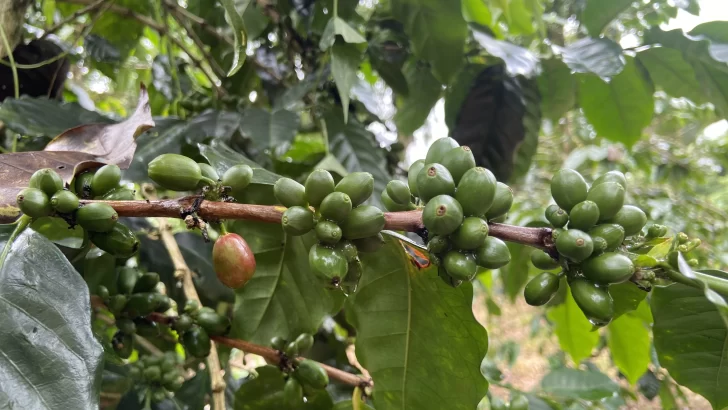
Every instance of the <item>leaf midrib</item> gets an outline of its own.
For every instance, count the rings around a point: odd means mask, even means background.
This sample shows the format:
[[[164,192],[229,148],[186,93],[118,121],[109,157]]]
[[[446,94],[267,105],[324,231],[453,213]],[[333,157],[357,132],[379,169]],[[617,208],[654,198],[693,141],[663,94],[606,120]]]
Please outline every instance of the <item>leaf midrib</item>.
[[[411,324],[412,312],[412,304],[411,281],[409,272],[405,269],[405,273],[407,280],[407,292],[408,306],[407,313],[408,317],[407,320],[405,348],[404,363],[402,386],[403,390],[402,399],[402,409],[406,409],[406,395],[407,391],[406,384],[407,380],[408,364],[408,359],[410,347]]]

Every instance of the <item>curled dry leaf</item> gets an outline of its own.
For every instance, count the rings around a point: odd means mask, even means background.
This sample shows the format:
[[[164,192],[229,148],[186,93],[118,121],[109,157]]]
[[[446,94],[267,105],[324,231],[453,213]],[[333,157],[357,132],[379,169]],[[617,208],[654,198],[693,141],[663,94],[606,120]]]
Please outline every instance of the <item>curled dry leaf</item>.
[[[154,125],[149,104],[147,89],[142,85],[137,106],[134,113],[124,121],[113,124],[90,124],[74,127],[60,134],[49,143],[43,151],[14,153],[0,155],[0,223],[11,223],[19,217],[20,212],[15,203],[17,192],[28,185],[29,178],[37,169],[46,168],[54,169],[63,179],[65,183],[71,182],[74,175],[84,170],[106,164],[115,164],[124,169],[128,168],[136,149],[136,137]]]

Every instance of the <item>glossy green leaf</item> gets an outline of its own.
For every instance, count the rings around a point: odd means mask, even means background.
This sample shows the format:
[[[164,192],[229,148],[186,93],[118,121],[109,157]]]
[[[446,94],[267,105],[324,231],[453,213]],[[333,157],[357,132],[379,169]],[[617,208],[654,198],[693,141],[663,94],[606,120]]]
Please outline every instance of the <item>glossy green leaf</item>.
[[[463,18],[469,23],[475,23],[485,27],[489,27],[496,32],[497,27],[494,23],[493,14],[484,0],[462,0],[461,5]]]
[[[705,98],[701,92],[701,88],[696,76],[694,68],[684,59],[683,55],[679,50],[663,47],[654,47],[639,52],[637,55],[638,60],[647,70],[653,83],[671,96],[677,98],[684,97],[688,98],[697,103],[705,102]]]
[[[53,217],[44,217],[36,219],[32,223],[30,227],[58,245],[68,248],[78,249],[82,247],[84,235],[84,229],[77,225],[70,229],[69,224],[61,218]]]
[[[6,407],[33,409],[98,409],[103,350],[92,333],[91,326],[89,294],[86,284],[64,256],[48,239],[27,228],[10,244],[6,258],[0,255],[0,315],[3,330],[0,335],[0,401]],[[6,247],[13,225],[0,226],[0,249]]]
[[[645,298],[648,292],[642,290],[634,283],[628,281],[618,284],[614,284],[609,286],[608,290],[614,301],[614,319],[615,319],[626,313],[634,311]]]
[[[227,73],[228,78],[232,76],[243,66],[246,58],[247,38],[247,34],[244,21],[241,15],[236,9],[234,0],[219,0],[226,12],[226,18],[232,27],[234,38],[234,50],[232,64]]]
[[[587,29],[590,35],[594,37],[598,37],[605,27],[623,11],[632,4],[632,0],[613,0],[609,1],[597,0],[587,0],[580,20]]]
[[[427,66],[424,66],[411,61],[406,64],[404,68],[404,74],[407,81],[409,94],[401,99],[401,104],[398,105],[394,120],[398,130],[401,134],[410,135],[424,124],[431,110],[439,99],[441,92],[441,85],[435,78]]]
[[[488,342],[487,333],[475,319],[472,312],[472,284],[464,283],[458,288],[449,287],[437,275],[436,268],[418,269],[409,260],[408,255],[397,239],[388,239],[386,244],[378,253],[361,255],[365,270],[359,288],[347,310],[347,315],[357,330],[356,347],[357,358],[376,380],[373,395],[374,405],[377,410],[408,409],[474,409],[487,390],[488,385],[478,367],[487,350]]]
[[[320,48],[323,52],[333,46],[337,35],[341,36],[341,37],[345,43],[350,43],[354,44],[366,42],[366,39],[355,29],[343,19],[337,16],[333,16],[328,22],[320,40],[319,45]]]
[[[333,409],[334,410],[375,410],[374,408],[370,406],[365,403],[362,403],[358,408],[354,408],[352,400],[347,400],[343,401],[337,402]]]
[[[523,140],[518,146],[513,155],[513,170],[509,180],[514,180],[525,176],[529,171],[533,158],[537,151],[540,132],[542,115],[540,102],[541,100],[538,88],[537,82],[534,80],[521,79],[520,83],[522,92],[523,115],[522,119],[523,135]]]
[[[306,403],[302,400],[299,406],[292,408],[286,405],[283,394],[283,388],[285,384],[284,373],[276,367],[268,365],[256,369],[258,376],[251,380],[247,381],[235,392],[234,410],[279,410],[283,409],[298,410],[329,410],[335,408],[331,397],[325,390],[311,395]]]
[[[710,62],[694,61],[695,72],[704,94],[707,95],[711,103],[715,105],[716,109],[721,116],[728,117],[728,74],[720,64],[716,62]]]
[[[284,109],[276,110],[271,112],[258,108],[248,108],[243,113],[240,125],[240,129],[244,136],[250,138],[261,149],[266,149],[270,147],[279,147],[291,143],[299,127],[299,116],[295,113]]]
[[[357,46],[353,44],[337,41],[331,49],[331,70],[340,97],[343,110],[344,122],[348,122],[348,117],[350,97],[349,94],[352,87],[357,80],[358,82],[357,73],[362,56]]]
[[[547,316],[554,325],[559,344],[564,351],[569,354],[574,362],[578,364],[584,359],[591,356],[592,351],[596,346],[599,340],[599,333],[596,331],[592,331],[593,326],[587,319],[572,297],[570,289],[568,289],[564,303],[552,308],[548,311]]]
[[[507,265],[500,269],[501,273],[500,277],[502,278],[504,289],[510,300],[514,302],[518,297],[522,297],[522,289],[528,281],[529,275],[529,256],[532,249],[527,246],[508,242],[507,245],[511,255],[511,262]]]
[[[509,26],[509,32],[514,34],[533,35],[537,26],[533,23],[533,11],[526,4],[525,0],[509,0],[508,11],[506,15],[508,19],[507,23]]]
[[[625,314],[614,320],[608,326],[608,346],[612,359],[617,367],[630,383],[634,385],[641,376],[647,371],[650,360],[651,345],[649,332],[641,318],[631,314]]]
[[[654,343],[661,366],[666,368],[676,381],[704,397],[716,408],[728,407],[728,391],[724,387],[728,381],[728,330],[723,318],[714,304],[707,300],[702,290],[676,283],[668,286],[655,287],[652,293],[651,306],[654,319]]]
[[[586,37],[571,44],[562,50],[562,59],[572,71],[579,73],[592,73],[600,77],[610,77],[615,76],[621,72],[625,65],[625,59],[621,46],[610,39],[604,38],[596,38]]]
[[[31,98],[24,96],[19,99],[7,99],[0,106],[0,120],[11,130],[20,134],[35,137],[53,137],[70,128],[89,123],[114,123],[112,119],[92,111],[86,110],[76,103],[65,103],[45,98]]]
[[[285,235],[280,225],[253,221],[236,221],[230,225],[230,231],[243,235],[254,252],[256,261],[256,273],[243,288],[236,290],[232,336],[261,344],[267,344],[273,336],[279,336],[289,340],[304,332],[314,334],[326,316],[336,313],[339,304],[335,299],[341,299],[341,293],[325,289],[323,285],[309,269],[308,257],[309,249],[316,241],[314,234],[295,237]],[[272,198],[272,189],[269,189],[270,203],[275,202]]]
[[[579,92],[579,102],[586,117],[599,135],[616,142],[620,142],[630,146],[640,139],[643,128],[650,124],[654,111],[653,88],[640,70],[633,58],[629,58],[622,72],[611,78],[608,83],[594,75],[586,75],[580,76]]]
[[[481,31],[474,29],[473,34],[476,41],[482,47],[490,54],[501,59],[505,64],[508,74],[515,76],[521,75],[530,78],[534,77],[538,74],[540,70],[538,57],[527,49],[506,41],[500,41]]]
[[[410,39],[412,50],[417,57],[429,61],[432,65],[432,72],[440,83],[448,83],[462,64],[465,41],[469,30],[459,7],[448,0],[391,0],[391,8],[393,16],[404,25],[404,29]]]
[[[350,118],[348,123],[344,123],[343,116],[338,112],[330,112],[324,116],[328,133],[330,153],[334,155],[348,172],[370,172],[374,178],[374,193],[367,203],[382,207],[379,194],[385,189],[387,184],[392,178],[387,169],[386,156],[385,150],[379,147],[373,134],[367,130],[364,126],[353,118]]]
[[[213,140],[209,145],[203,144],[197,144],[201,155],[205,157],[216,170],[219,175],[223,175],[226,169],[238,164],[247,164],[253,168],[253,184],[269,185],[272,186],[281,177],[263,168],[258,164],[239,153],[235,151],[224,143],[218,140]]]
[[[542,379],[541,386],[544,391],[556,397],[567,399],[598,400],[609,397],[615,394],[620,390],[619,385],[612,380],[606,375],[597,371],[588,371],[566,368],[560,368],[549,373]]]
[[[575,107],[576,103],[576,82],[568,67],[561,60],[554,58],[542,61],[542,72],[538,79],[538,84],[541,97],[541,109],[544,116],[554,121],[558,120],[568,111]]]

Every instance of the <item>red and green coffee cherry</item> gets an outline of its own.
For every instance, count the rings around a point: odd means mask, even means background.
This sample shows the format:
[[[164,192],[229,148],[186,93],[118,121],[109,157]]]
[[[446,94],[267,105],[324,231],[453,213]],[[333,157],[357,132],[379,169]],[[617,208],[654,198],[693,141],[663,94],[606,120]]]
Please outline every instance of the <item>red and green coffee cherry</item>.
[[[229,288],[236,289],[243,287],[254,275],[256,268],[256,261],[253,252],[245,240],[240,235],[233,233],[226,233],[218,238],[213,247],[212,258],[213,267],[219,280]]]

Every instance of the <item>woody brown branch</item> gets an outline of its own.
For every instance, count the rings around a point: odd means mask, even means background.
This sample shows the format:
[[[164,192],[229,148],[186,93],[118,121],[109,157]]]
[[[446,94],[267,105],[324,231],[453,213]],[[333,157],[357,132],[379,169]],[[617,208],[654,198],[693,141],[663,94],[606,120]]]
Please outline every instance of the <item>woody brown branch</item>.
[[[200,217],[207,220],[240,219],[274,223],[280,223],[282,215],[286,208],[282,206],[257,205],[207,201],[202,201],[197,212]],[[172,200],[140,201],[104,201],[82,200],[81,203],[104,202],[112,206],[121,217],[160,217],[181,218],[181,211],[188,209],[198,197],[192,196]],[[554,249],[550,228],[540,228],[522,227],[498,223],[489,223],[490,235],[503,240],[526,245],[550,251]],[[385,212],[385,229],[399,231],[420,232],[424,230],[421,211],[408,211],[404,212]]]

